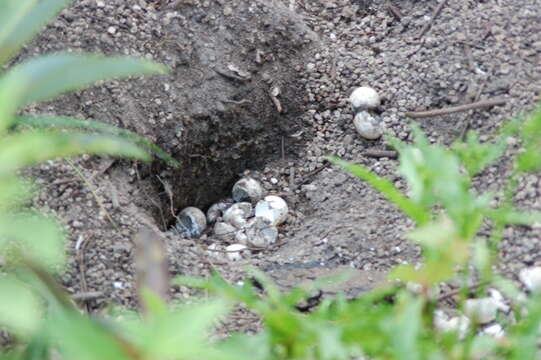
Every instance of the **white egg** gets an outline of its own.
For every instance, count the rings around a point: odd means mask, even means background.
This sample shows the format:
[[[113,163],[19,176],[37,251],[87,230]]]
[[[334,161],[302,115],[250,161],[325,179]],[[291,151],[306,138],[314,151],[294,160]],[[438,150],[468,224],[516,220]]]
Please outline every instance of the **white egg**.
[[[249,245],[256,247],[266,247],[276,242],[278,235],[278,231],[276,227],[272,225],[269,220],[261,217],[255,217],[249,221],[246,227],[245,232],[247,239]]]
[[[195,207],[187,207],[180,212],[177,217],[177,221],[175,227],[177,231],[188,237],[192,238],[196,238],[200,237],[206,228],[207,224],[206,217],[204,213],[199,209]]]
[[[232,192],[232,197],[235,202],[241,202],[248,201],[254,204],[263,198],[264,191],[260,183],[254,179],[249,177],[245,177],[236,182],[233,187]]]
[[[287,204],[284,199],[278,196],[270,195],[258,202],[255,208],[255,217],[261,217],[268,220],[270,224],[276,226],[282,224],[286,220],[288,213],[288,208]]]
[[[223,215],[223,220],[239,229],[245,226],[249,217],[253,216],[253,209],[252,205],[248,202],[241,202],[234,204],[225,211]]]
[[[521,270],[519,274],[519,278],[521,282],[525,285],[528,290],[532,292],[541,292],[541,267],[532,267],[530,268],[526,268]]]
[[[376,90],[370,87],[363,86],[355,89],[350,95],[349,100],[353,108],[354,112],[365,110],[371,110],[376,108],[380,105],[381,101],[380,97]]]
[[[375,140],[381,137],[383,132],[380,126],[372,115],[365,111],[360,111],[362,112],[357,113],[353,121],[356,131],[364,138],[370,140]]]
[[[247,247],[245,245],[241,244],[234,244],[227,246],[225,249],[227,258],[231,261],[238,261],[242,260],[244,251],[245,251]]]

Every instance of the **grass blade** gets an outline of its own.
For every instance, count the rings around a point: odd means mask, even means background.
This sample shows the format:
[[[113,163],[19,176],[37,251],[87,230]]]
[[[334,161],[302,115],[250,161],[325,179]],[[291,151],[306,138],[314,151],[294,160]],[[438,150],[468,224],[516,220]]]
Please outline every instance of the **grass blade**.
[[[85,154],[94,154],[120,156],[149,160],[148,154],[132,143],[121,138],[109,136],[79,133],[36,132],[34,133],[20,133],[4,138],[2,146],[0,150],[0,176],[10,174],[23,167],[30,166],[51,159],[62,157],[67,157]]]
[[[113,78],[123,78],[134,75],[153,74],[165,74],[167,70],[164,66],[154,62],[127,57],[106,57],[98,55],[88,54],[55,53],[29,60],[12,68],[0,82],[0,87],[5,87],[4,82],[18,82],[23,89],[17,102],[18,106],[51,99],[65,92],[76,90],[92,85],[98,81]]]
[[[394,186],[391,182],[372,173],[367,169],[361,165],[347,162],[335,157],[327,157],[328,160],[348,171],[365,181],[375,189],[382,193],[386,198],[392,202],[402,211],[419,225],[427,223],[430,219],[430,214],[425,209],[411,201],[403,195]]]
[[[96,121],[79,119],[75,118],[56,116],[19,116],[15,118],[14,124],[19,126],[42,127],[85,130],[92,130],[121,137],[126,138],[141,147],[154,154],[159,158],[163,160],[170,166],[177,168],[181,165],[173,158],[158,146],[138,135],[130,131],[106,124]]]
[[[28,41],[65,7],[73,0],[48,0],[44,1],[26,0],[2,0],[0,3],[0,23],[2,26],[0,29],[0,65],[4,64],[13,57],[22,46]]]

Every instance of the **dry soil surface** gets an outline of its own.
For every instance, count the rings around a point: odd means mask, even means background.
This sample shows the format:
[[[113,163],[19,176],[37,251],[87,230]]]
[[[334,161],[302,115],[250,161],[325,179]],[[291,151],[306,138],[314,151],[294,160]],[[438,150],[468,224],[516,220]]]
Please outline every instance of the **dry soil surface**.
[[[354,130],[348,96],[354,87],[365,85],[375,88],[383,96],[380,118],[387,133],[405,141],[411,140],[407,112],[469,103],[478,99],[505,98],[506,105],[417,120],[432,142],[448,144],[461,135],[465,126],[477,131],[484,141],[506,120],[534,109],[541,89],[541,17],[538,0],[477,1],[448,0],[436,17],[437,1],[289,0],[281,2],[237,1],[161,1],[141,0],[133,2],[78,0],[27,50],[25,56],[57,49],[80,49],[147,56],[173,67],[172,74],[161,78],[116,82],[87,90],[33,110],[89,117],[132,129],[158,143],[179,159],[195,159],[193,164],[183,162],[184,169],[195,168],[193,177],[169,168],[159,161],[151,166],[89,156],[67,161],[52,161],[31,171],[42,187],[35,205],[57,216],[68,231],[68,269],[59,279],[71,293],[99,292],[87,305],[92,312],[109,303],[135,307],[134,275],[132,238],[142,225],[151,223],[166,243],[170,275],[207,276],[213,267],[234,283],[243,279],[245,265],[255,266],[286,287],[347,268],[355,274],[342,288],[353,296],[380,284],[394,264],[419,262],[419,249],[404,238],[413,223],[374,190],[354,177],[325,163],[323,156],[330,153],[364,165],[405,191],[405,182],[396,174],[397,159],[369,157],[367,151],[389,149],[384,138],[373,141],[362,139]],[[284,196],[290,208],[290,216],[280,230],[279,244],[230,263],[223,253],[209,253],[204,249],[215,241],[210,235],[193,241],[169,230],[174,214],[187,205],[208,207],[212,201],[227,197],[233,181],[246,173],[261,181],[268,192]],[[501,254],[501,269],[512,279],[522,267],[541,263],[541,227],[506,228]],[[520,144],[512,143],[504,159],[476,179],[476,188],[497,192],[510,168],[508,159],[520,150]],[[541,210],[539,175],[523,178],[515,201],[524,209]],[[259,93],[258,81],[280,87],[281,113],[269,94]],[[254,86],[246,85],[241,72],[231,72],[231,62],[249,70]],[[223,14],[234,19],[215,31],[194,28],[219,22]],[[238,42],[239,50],[224,59],[221,44]],[[183,286],[170,289],[172,298],[188,297],[191,291]],[[243,128],[230,120],[233,115],[251,124]],[[207,38],[174,37],[192,31]],[[209,63],[219,63],[218,72],[210,76]],[[184,136],[192,121],[200,127]],[[254,145],[251,140],[264,132],[264,139]],[[250,154],[235,155],[243,145]],[[166,187],[173,188],[172,203]],[[227,139],[213,139],[216,134]],[[248,34],[253,36],[251,48]]]

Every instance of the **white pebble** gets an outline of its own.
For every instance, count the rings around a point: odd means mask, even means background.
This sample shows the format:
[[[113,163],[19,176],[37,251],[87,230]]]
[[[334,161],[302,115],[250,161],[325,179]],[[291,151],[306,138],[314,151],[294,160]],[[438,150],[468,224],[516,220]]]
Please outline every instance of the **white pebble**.
[[[350,96],[349,100],[355,113],[356,112],[363,110],[375,109],[379,106],[381,101],[379,95],[376,90],[370,87],[363,86],[355,89]]]
[[[238,261],[242,260],[243,256],[243,251],[246,250],[246,246],[241,244],[233,244],[226,247],[226,252],[227,258],[231,261]]]
[[[492,336],[496,338],[500,338],[504,336],[506,334],[505,333],[501,325],[497,323],[496,323],[486,327],[481,331],[484,333],[488,335]]]
[[[255,208],[255,216],[264,218],[269,220],[270,224],[276,226],[282,224],[286,220],[288,213],[288,208],[287,204],[284,199],[278,196],[270,195],[258,202]]]
[[[465,314],[471,318],[475,318],[479,323],[484,324],[494,321],[496,319],[496,315],[498,308],[498,304],[494,299],[490,297],[474,299],[466,299],[464,306],[464,310]]]
[[[532,267],[530,268],[526,268],[521,270],[519,274],[519,278],[521,282],[525,285],[528,290],[532,292],[541,292],[541,267]]]

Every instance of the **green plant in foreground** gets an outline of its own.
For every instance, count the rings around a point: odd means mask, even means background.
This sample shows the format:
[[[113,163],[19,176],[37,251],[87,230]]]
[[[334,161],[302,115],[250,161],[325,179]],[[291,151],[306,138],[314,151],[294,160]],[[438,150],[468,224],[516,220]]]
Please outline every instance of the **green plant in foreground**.
[[[375,359],[532,359],[539,355],[537,346],[541,316],[541,294],[533,295],[516,314],[516,323],[507,324],[505,337],[499,340],[476,333],[475,326],[465,334],[454,332],[435,332],[432,312],[437,304],[424,292],[417,296],[397,286],[371,291],[351,301],[340,295],[335,299],[325,299],[310,313],[300,313],[295,307],[323,282],[337,279],[320,280],[307,289],[297,288],[283,294],[260,273],[254,271],[254,278],[263,285],[264,291],[258,291],[250,279],[242,285],[231,285],[216,275],[208,279],[175,278],[175,283],[203,289],[218,297],[186,305],[176,304],[168,306],[152,292],[143,292],[147,317],[141,318],[134,312],[122,311],[113,317],[99,321],[82,315],[45,269],[62,269],[63,255],[60,230],[53,221],[24,207],[31,194],[29,185],[16,175],[17,170],[51,158],[93,153],[148,159],[147,155],[136,143],[167,159],[164,154],[134,134],[98,123],[59,117],[20,116],[17,111],[31,102],[42,101],[111,76],[126,76],[136,73],[161,73],[163,68],[153,63],[123,58],[109,58],[68,54],[56,54],[21,63],[0,74],[0,261],[0,325],[14,335],[17,341],[0,359],[236,359],[347,359],[368,357]],[[424,267],[398,266],[390,277],[420,284],[426,290],[436,284],[462,275],[465,293],[472,265],[486,284],[493,284],[511,296],[519,291],[492,271],[503,229],[507,225],[528,224],[541,218],[540,214],[521,211],[513,208],[512,197],[523,173],[541,170],[541,108],[523,124],[514,121],[504,128],[493,143],[481,143],[474,133],[469,133],[465,142],[456,142],[450,149],[430,143],[418,128],[414,128],[415,142],[409,145],[390,139],[400,153],[400,172],[410,187],[406,196],[390,182],[357,165],[332,158],[333,162],[352,172],[378,190],[418,225],[408,236],[423,248]],[[3,0],[0,4],[0,66],[5,65],[23,44],[69,1],[65,0]],[[472,187],[472,179],[504,154],[508,136],[519,136],[525,149],[517,158],[497,206],[492,205],[496,194],[478,193]],[[261,315],[264,327],[255,335],[234,334],[225,340],[210,342],[207,332],[238,303]],[[483,221],[492,223],[492,235],[486,240],[477,234]],[[91,134],[76,129],[95,130],[101,134]]]
[[[93,121],[51,116],[34,116],[20,115],[19,111],[28,104],[49,100],[66,92],[80,89],[101,80],[147,74],[165,74],[167,68],[153,62],[125,57],[107,57],[89,54],[57,53],[27,60],[12,66],[7,66],[26,41],[30,40],[48,21],[71,1],[65,0],[1,0],[0,5],[0,284],[0,327],[9,331],[20,344],[1,358],[37,359],[48,358],[50,345],[54,343],[67,358],[112,359],[134,358],[134,352],[127,340],[79,313],[44,269],[61,270],[64,263],[62,231],[55,221],[35,211],[29,210],[25,205],[32,195],[31,183],[16,174],[21,169],[51,159],[87,154],[120,156],[149,161],[147,149],[176,167],[176,162],[158,147],[133,133]],[[224,310],[216,302],[198,310],[194,308],[187,312],[177,312],[191,322],[196,315],[200,327],[206,327],[204,316],[216,316]],[[193,328],[189,338],[193,343],[192,350],[205,339],[205,333]],[[160,326],[168,325],[165,320]]]

